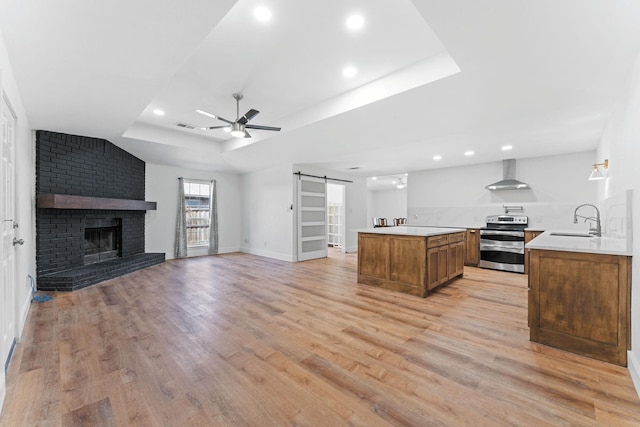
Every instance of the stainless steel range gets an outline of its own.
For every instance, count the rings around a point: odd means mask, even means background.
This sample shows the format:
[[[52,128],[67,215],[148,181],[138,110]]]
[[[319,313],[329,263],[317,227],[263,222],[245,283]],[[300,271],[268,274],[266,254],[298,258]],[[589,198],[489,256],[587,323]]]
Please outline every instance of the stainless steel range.
[[[524,273],[524,265],[525,247],[524,230],[528,224],[528,217],[517,215],[497,215],[493,216],[488,216],[486,220],[486,227],[480,228],[480,258],[479,267],[513,272]]]

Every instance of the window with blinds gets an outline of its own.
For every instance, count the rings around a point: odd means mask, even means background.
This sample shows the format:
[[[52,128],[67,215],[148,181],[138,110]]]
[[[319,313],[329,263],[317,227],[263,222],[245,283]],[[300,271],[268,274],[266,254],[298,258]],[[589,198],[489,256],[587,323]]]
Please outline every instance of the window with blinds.
[[[201,246],[208,246],[210,233],[210,212],[211,206],[210,193],[211,189],[209,183],[195,182],[185,180],[184,185],[185,195],[184,199],[186,215],[187,243],[188,247]]]

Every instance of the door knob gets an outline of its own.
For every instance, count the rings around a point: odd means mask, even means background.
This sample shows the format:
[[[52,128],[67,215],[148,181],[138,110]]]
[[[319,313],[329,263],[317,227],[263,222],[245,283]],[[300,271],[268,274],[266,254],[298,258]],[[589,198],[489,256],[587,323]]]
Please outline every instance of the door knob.
[[[23,239],[19,239],[15,238],[13,240],[13,244],[14,246],[18,245],[22,245],[24,244],[24,240]]]

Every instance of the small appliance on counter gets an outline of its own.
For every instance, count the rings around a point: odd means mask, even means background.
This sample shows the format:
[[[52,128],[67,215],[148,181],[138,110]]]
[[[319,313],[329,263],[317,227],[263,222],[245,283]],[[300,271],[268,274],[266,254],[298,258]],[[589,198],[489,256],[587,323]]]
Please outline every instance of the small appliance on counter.
[[[393,218],[393,223],[391,223],[386,219],[388,218],[380,218],[374,217],[373,219],[372,217],[373,226],[374,228],[383,227],[389,227],[402,225],[406,225],[407,223],[407,219],[405,218]]]
[[[479,267],[512,272],[524,273],[525,245],[524,229],[528,227],[528,217],[520,215],[495,215],[486,217],[486,226],[480,229],[480,256]]]
[[[384,227],[389,226],[388,222],[386,218],[381,218],[375,217],[372,219],[374,228],[380,227]]]

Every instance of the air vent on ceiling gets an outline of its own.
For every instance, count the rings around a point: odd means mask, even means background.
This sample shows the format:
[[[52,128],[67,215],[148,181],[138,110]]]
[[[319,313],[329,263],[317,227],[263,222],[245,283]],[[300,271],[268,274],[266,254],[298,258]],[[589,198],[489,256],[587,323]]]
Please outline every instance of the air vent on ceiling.
[[[176,122],[175,125],[176,126],[181,128],[192,129],[196,129],[197,127],[193,125],[180,122]]]

